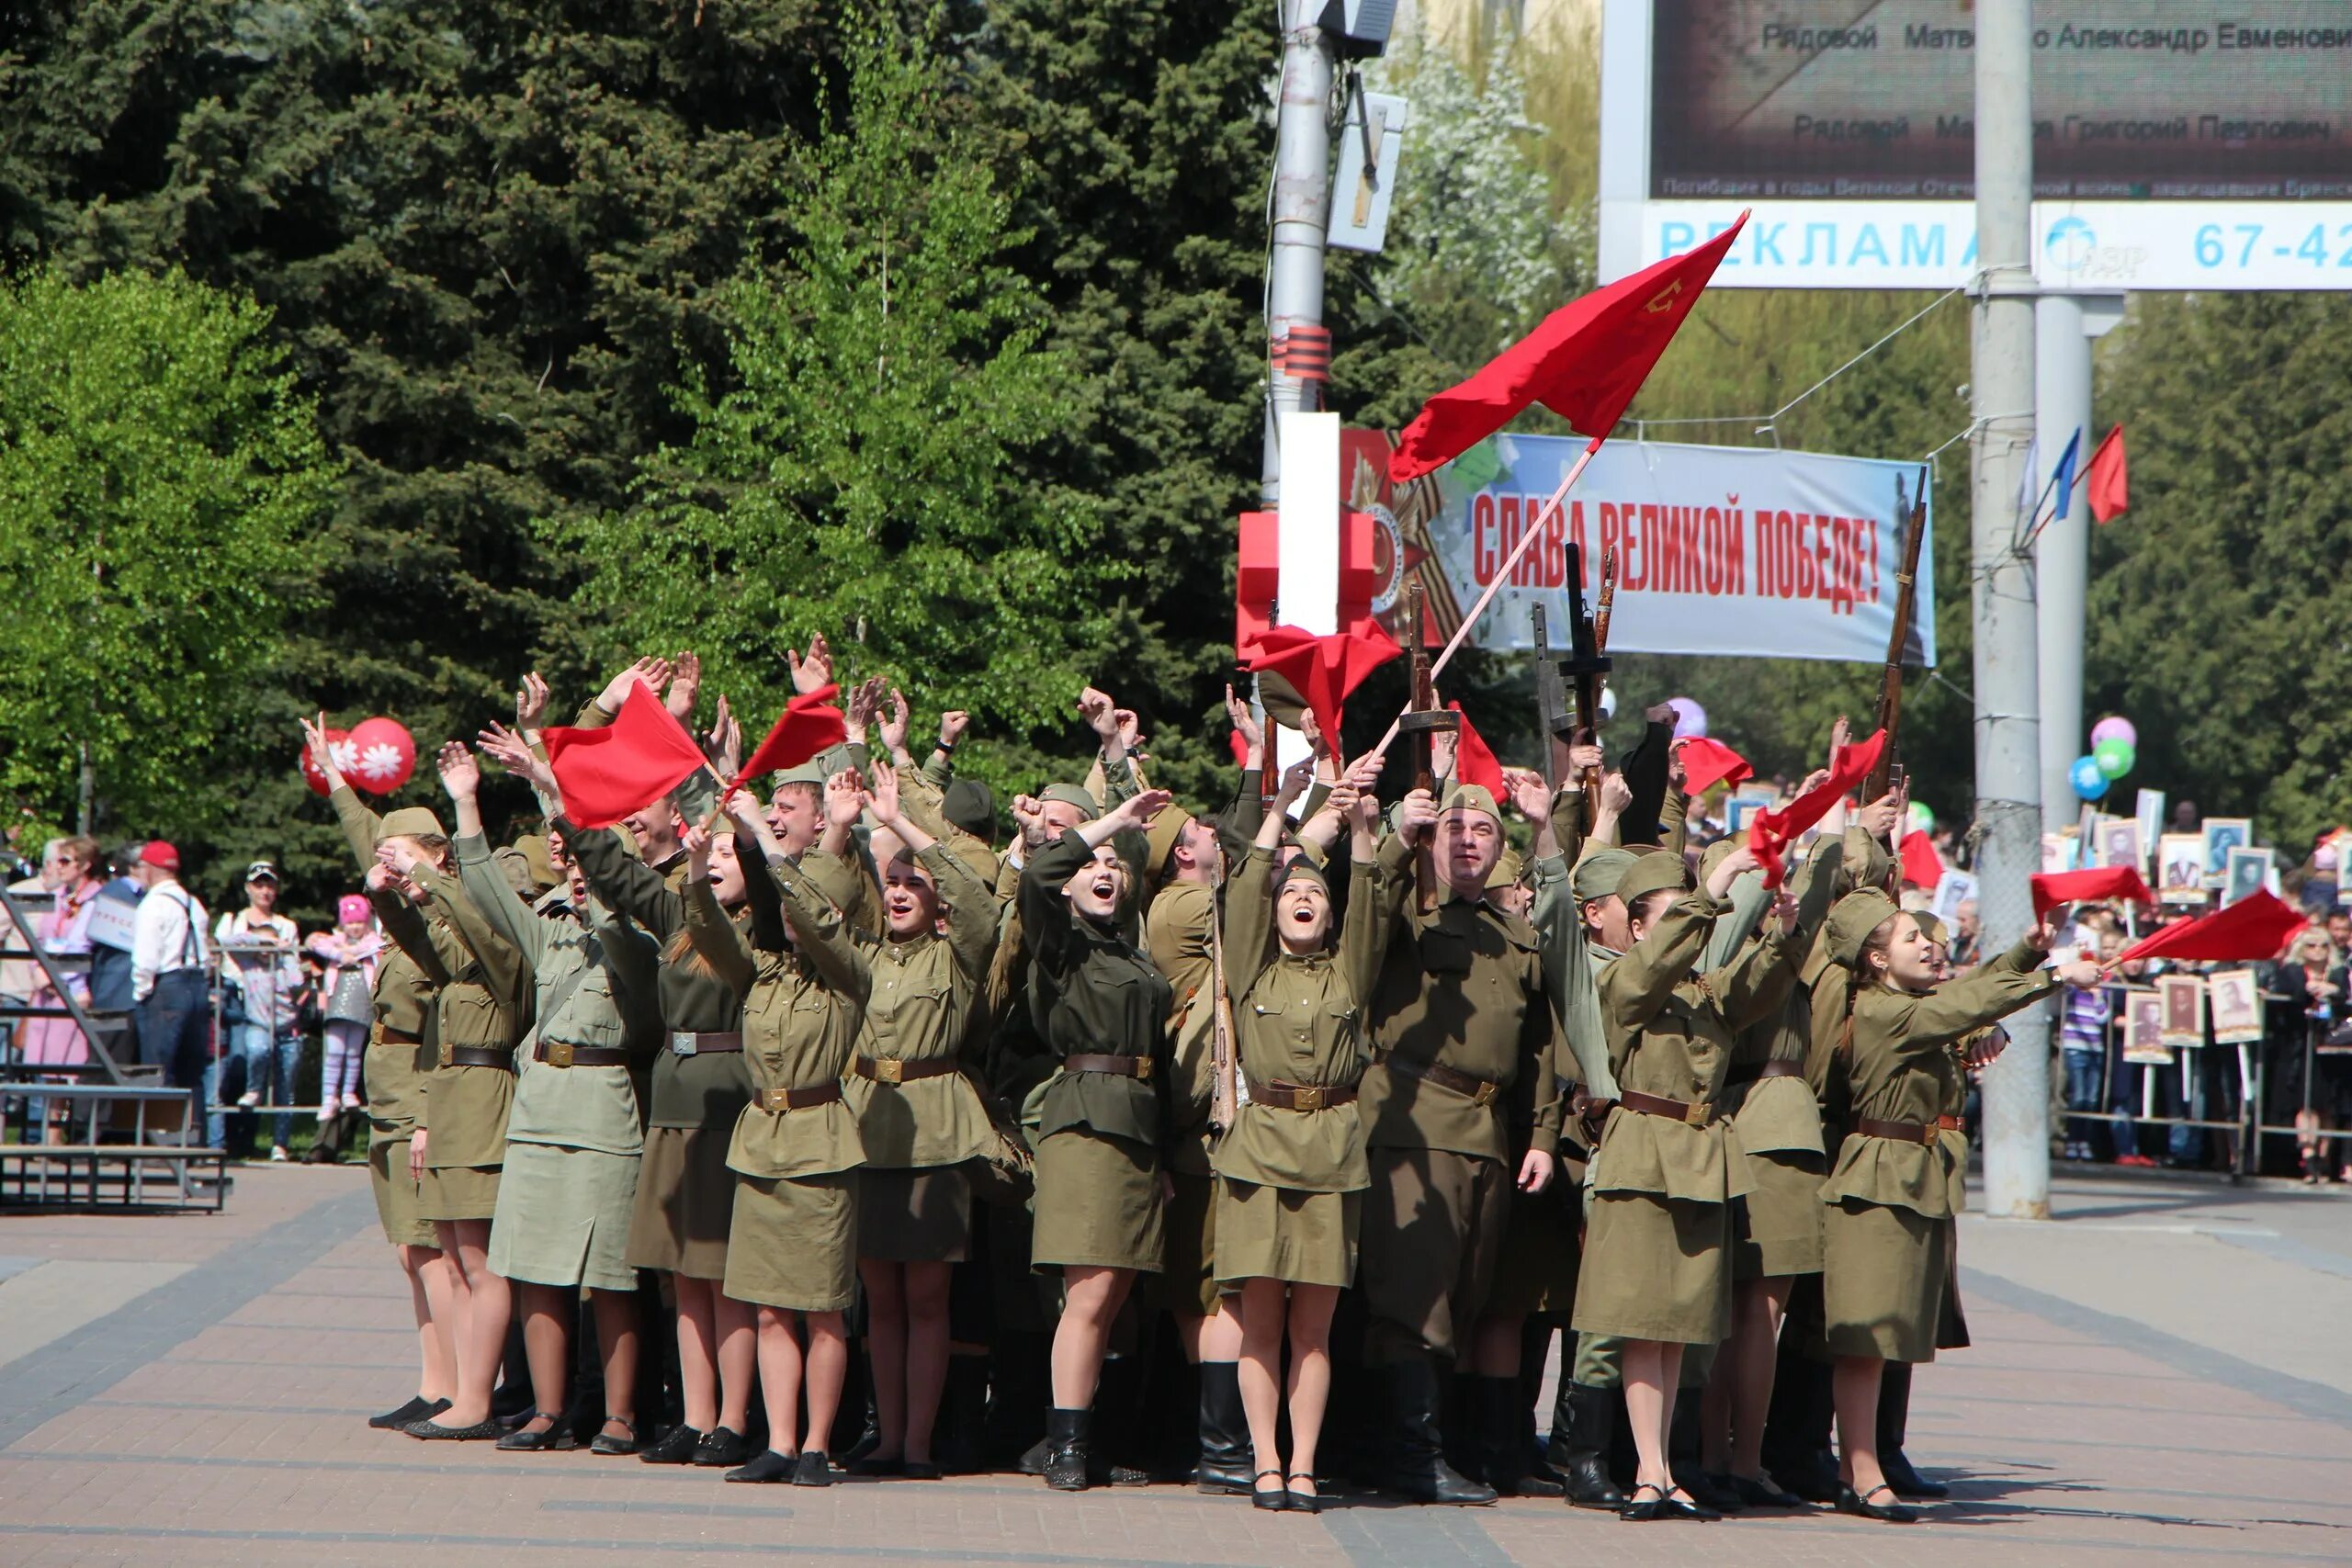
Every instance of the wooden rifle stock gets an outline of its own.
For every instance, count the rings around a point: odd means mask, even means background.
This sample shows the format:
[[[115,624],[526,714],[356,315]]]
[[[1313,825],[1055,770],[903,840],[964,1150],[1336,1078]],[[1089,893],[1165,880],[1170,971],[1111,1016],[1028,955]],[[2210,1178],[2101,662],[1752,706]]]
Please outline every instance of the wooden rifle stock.
[[[1213,914],[1210,923],[1212,981],[1211,1064],[1213,1078],[1209,1121],[1213,1128],[1221,1133],[1233,1127],[1238,1112],[1238,1066],[1234,1024],[1221,937],[1221,918]]]
[[[1457,716],[1436,705],[1430,661],[1424,639],[1422,588],[1419,582],[1408,583],[1404,603],[1405,643],[1410,663],[1410,696],[1408,709],[1400,720],[1400,727],[1410,741],[1414,788],[1436,794],[1437,781],[1434,773],[1434,736],[1438,731],[1458,729]],[[1424,915],[1437,907],[1438,888],[1433,843],[1425,840],[1416,850],[1417,909]]]
[[[1923,464],[1906,527],[1902,561],[1896,576],[1897,590],[1876,718],[1877,728],[1886,734],[1877,765],[1864,782],[1862,799],[1866,803],[1882,798],[1892,786],[1899,756],[1897,744],[1903,694],[1903,668],[1916,611],[1916,582],[1927,520],[1928,476]]]
[[[1571,613],[1571,652],[1562,670],[1574,680],[1577,739],[1588,742],[1597,741],[1603,679],[1611,667],[1603,650],[1605,620],[1613,592],[1613,582],[1605,561],[1601,591],[1601,617],[1588,617],[1583,596],[1583,553],[1579,545],[1567,544],[1566,579]],[[1581,781],[1589,832],[1600,812],[1601,770],[1589,770]]]
[[[1548,616],[1545,606],[1540,602],[1531,605],[1532,633],[1536,659],[1536,684],[1540,729],[1545,738],[1545,778],[1548,795],[1555,798],[1568,774],[1572,722],[1567,712],[1565,682],[1549,640]]]

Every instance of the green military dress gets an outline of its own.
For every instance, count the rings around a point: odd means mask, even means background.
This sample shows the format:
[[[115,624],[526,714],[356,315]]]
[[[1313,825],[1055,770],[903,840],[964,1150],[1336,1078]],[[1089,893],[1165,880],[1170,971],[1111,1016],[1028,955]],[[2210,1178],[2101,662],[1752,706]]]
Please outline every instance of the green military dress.
[[[1362,1000],[1374,988],[1388,923],[1378,907],[1372,863],[1353,863],[1337,959],[1328,953],[1291,953],[1273,932],[1278,885],[1273,856],[1253,846],[1227,887],[1226,944],[1240,1070],[1249,1096],[1238,1108],[1233,1126],[1216,1146],[1216,1273],[1227,1284],[1260,1278],[1344,1288],[1354,1282],[1363,1194],[1371,1179],[1354,1092],[1370,1060]],[[1297,1104],[1299,1089],[1319,1090],[1309,1104]]]
[[[420,1212],[435,1222],[493,1220],[515,1079],[514,1050],[530,1011],[527,976],[519,948],[483,927],[473,945],[458,931],[459,919],[475,919],[474,907],[457,880],[428,864],[420,864],[413,876],[435,906],[422,949],[403,942],[403,948],[436,982],[436,1065],[424,1084],[417,1127],[428,1133],[426,1163],[420,1189]]]
[[[1637,1111],[1622,1103],[1611,1110],[1593,1157],[1592,1203],[1572,1323],[1580,1333],[1710,1346],[1727,1330],[1731,1292],[1731,1201],[1750,1190],[1739,1136],[1716,1105],[1728,1075],[1734,1033],[1777,1009],[1793,975],[1790,939],[1775,934],[1750,942],[1727,967],[1694,976],[1716,919],[1727,907],[1701,890],[1679,895],[1633,948],[1608,966],[1599,987],[1619,1092],[1658,1097],[1702,1108],[1702,1123]]]
[[[419,1184],[410,1176],[408,1155],[426,1077],[434,1066],[435,984],[409,953],[410,945],[426,942],[424,919],[397,889],[369,891],[368,900],[388,936],[398,927],[407,931],[409,943],[394,941],[379,958],[371,998],[373,1021],[363,1058],[363,1080],[370,1122],[368,1157],[372,1189],[383,1233],[391,1245],[438,1247],[437,1231],[420,1208]],[[380,819],[345,785],[333,792],[331,801],[348,842],[363,870],[374,867]]]
[[[908,941],[859,937],[873,978],[852,1069],[842,1079],[847,1103],[857,1122],[865,1160],[859,1180],[857,1257],[888,1262],[953,1262],[964,1260],[970,1247],[970,1183],[964,1166],[994,1148],[994,1128],[972,1082],[960,1069],[908,1077],[909,1064],[956,1063],[968,1033],[996,942],[996,904],[986,885],[939,841],[914,857],[933,878],[947,921],[946,936],[924,932]],[[865,878],[858,877],[853,897],[865,897]],[[858,910],[843,908],[854,925]]]
[[[1035,851],[1019,879],[1019,911],[1029,960],[1028,1001],[1047,1051],[1057,1065],[1075,1054],[1137,1060],[1148,1076],[1057,1066],[1039,1096],[1032,1267],[1043,1273],[1071,1267],[1097,1267],[1158,1273],[1165,1267],[1166,1241],[1159,1183],[1165,1105],[1172,1060],[1167,1029],[1172,989],[1146,956],[1116,931],[1072,913],[1061,889],[1095,854],[1075,830]]]
[[[1973,973],[1917,995],[1878,986],[1858,987],[1852,998],[1849,1070],[1854,1120],[1905,1123],[1928,1129],[1921,1141],[1849,1133],[1824,1188],[1826,1245],[1824,1288],[1827,1346],[1833,1353],[1913,1362],[1933,1360],[1949,1269],[1957,1180],[1952,1145],[1935,1129],[1938,1118],[1957,1098],[1964,1072],[1955,1046],[1973,1032],[2040,998],[2055,987],[2055,974],[2039,969],[2045,954],[2023,942]]]
[[[864,1156],[857,1120],[842,1097],[841,1078],[851,1059],[871,984],[870,970],[840,914],[797,865],[770,866],[757,858],[743,863],[753,934],[749,941],[720,908],[707,881],[690,879],[684,890],[686,928],[697,952],[723,976],[745,986],[743,1055],[755,1093],[738,1117],[727,1159],[738,1178],[722,1290],[736,1300],[797,1312],[838,1312],[849,1307],[855,1294],[857,1182]]]

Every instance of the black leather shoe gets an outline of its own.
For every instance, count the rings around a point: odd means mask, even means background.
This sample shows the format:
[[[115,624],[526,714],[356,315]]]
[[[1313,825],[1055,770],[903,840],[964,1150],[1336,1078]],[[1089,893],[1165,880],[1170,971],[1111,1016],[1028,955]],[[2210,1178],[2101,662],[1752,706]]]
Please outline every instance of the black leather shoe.
[[[371,1428],[404,1430],[413,1424],[434,1417],[450,1407],[447,1400],[429,1401],[421,1396],[414,1396],[395,1409],[369,1417],[368,1424]]]
[[[1834,1504],[1842,1485],[1833,1456],[1816,1452],[1807,1455],[1786,1457],[1769,1462],[1769,1468],[1778,1484],[1807,1504]]]
[[[1884,1522],[1907,1524],[1917,1521],[1917,1512],[1898,1502],[1891,1486],[1882,1483],[1866,1495],[1857,1493],[1851,1486],[1841,1486],[1837,1504],[1838,1512]],[[1869,1499],[1884,1496],[1886,1501],[1879,1504]]]
[[[1083,1491],[1089,1485],[1088,1463],[1092,1412],[1088,1409],[1054,1409],[1048,1410],[1046,1449],[1042,1472],[1049,1488],[1064,1491]]]
[[[616,1438],[600,1431],[589,1446],[593,1454],[607,1457],[625,1457],[639,1452],[640,1447],[635,1423],[610,1417],[605,1424],[621,1426],[627,1429],[627,1438]]]
[[[1761,1507],[1786,1508],[1803,1508],[1808,1506],[1804,1499],[1780,1487],[1769,1475],[1753,1479],[1735,1473],[1715,1478],[1721,1483],[1728,1487],[1746,1505]]]
[[[1284,1472],[1278,1468],[1256,1472],[1251,1479],[1251,1501],[1254,1508],[1269,1511],[1286,1511],[1290,1505],[1290,1495],[1283,1485],[1270,1490],[1256,1486],[1257,1481],[1270,1475],[1280,1482],[1284,1480]]]
[[[796,1486],[813,1487],[830,1486],[832,1481],[832,1472],[826,1454],[820,1451],[805,1450],[797,1458],[790,1482]]]
[[[938,1464],[927,1461],[906,1461],[902,1463],[899,1473],[903,1479],[918,1481],[938,1480],[943,1476],[943,1468]]]
[[[1899,1497],[1915,1499],[1940,1499],[1949,1495],[1949,1487],[1921,1476],[1903,1452],[1915,1367],[1909,1362],[1889,1361],[1883,1364],[1880,1396],[1876,1416],[1877,1445],[1883,1478]]]
[[[897,1456],[878,1457],[870,1454],[842,1466],[843,1473],[863,1478],[896,1478],[904,1474],[904,1461]]]
[[[1555,1418],[1565,1416],[1564,1439],[1556,1440],[1549,1457],[1564,1483],[1564,1500],[1571,1506],[1597,1509],[1623,1509],[1628,1500],[1608,1473],[1606,1459],[1616,1422],[1618,1397],[1616,1390],[1566,1382],[1555,1408]]]
[[[1678,1483],[1666,1496],[1659,1505],[1661,1517],[1673,1517],[1703,1522],[1714,1521],[1723,1517],[1723,1513],[1695,1501],[1688,1492]]]
[[[666,1431],[657,1441],[640,1450],[637,1456],[642,1462],[653,1464],[685,1464],[695,1461],[710,1438],[698,1430],[682,1423]],[[738,1459],[728,1462],[742,1462]],[[741,1458],[750,1458],[748,1451]]]
[[[1442,1387],[1437,1364],[1428,1359],[1408,1359],[1379,1368],[1387,1404],[1386,1453],[1378,1474],[1378,1487],[1384,1493],[1423,1505],[1482,1506],[1493,1503],[1498,1495],[1492,1487],[1459,1474],[1443,1458],[1441,1410]]]
[[[1649,1522],[1668,1516],[1662,1512],[1666,1500],[1666,1489],[1654,1483],[1641,1483],[1634,1487],[1628,1501],[1619,1511],[1619,1517],[1628,1522]]]
[[[1694,1467],[1687,1470],[1679,1466],[1672,1466],[1676,1491],[1702,1507],[1720,1513],[1736,1513],[1743,1507],[1743,1500],[1724,1483],[1726,1478],[1714,1477]]]
[[[1919,1473],[1899,1449],[1882,1446],[1880,1453],[1882,1470],[1890,1487],[1899,1497],[1914,1500],[1939,1500],[1950,1496],[1950,1488],[1946,1484],[1928,1479]]]
[[[1311,1486],[1317,1485],[1314,1476],[1302,1472],[1294,1472],[1285,1477],[1288,1510],[1317,1515],[1321,1510],[1321,1497],[1317,1491],[1302,1492],[1290,1484],[1304,1480]]]
[[[495,1447],[502,1451],[544,1452],[574,1450],[578,1448],[577,1437],[558,1418],[543,1430],[531,1431],[528,1425],[498,1438]]]
[[[412,1437],[427,1440],[473,1441],[498,1439],[505,1429],[496,1419],[491,1419],[471,1426],[458,1427],[440,1425],[437,1421],[429,1419],[413,1423],[404,1430]]]
[[[797,1458],[779,1453],[773,1450],[765,1450],[742,1467],[728,1472],[724,1478],[729,1483],[783,1483],[795,1479]]]
[[[699,1467],[729,1467],[743,1464],[753,1457],[755,1450],[750,1438],[721,1426],[708,1434],[698,1434],[688,1462]]]

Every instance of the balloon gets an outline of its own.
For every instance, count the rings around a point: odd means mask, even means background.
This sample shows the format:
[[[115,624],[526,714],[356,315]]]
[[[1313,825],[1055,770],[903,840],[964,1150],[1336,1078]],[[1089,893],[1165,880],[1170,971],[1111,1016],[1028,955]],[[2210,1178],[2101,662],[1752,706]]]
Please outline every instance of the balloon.
[[[2077,759],[2070,767],[2070,782],[2078,797],[2087,801],[2098,800],[2107,793],[2109,780],[2094,756],[2086,755]]]
[[[2113,739],[2121,740],[2130,746],[2136,748],[2137,738],[2135,727],[2130,720],[2119,716],[2111,716],[2097,721],[2088,734],[2094,751],[2101,742]]]
[[[415,769],[415,746],[410,732],[396,721],[379,716],[364,719],[350,731],[349,739],[356,755],[346,773],[355,788],[386,795],[408,781]]]
[[[1678,696],[1668,700],[1676,712],[1673,739],[1679,739],[1705,737],[1708,733],[1708,720],[1704,708],[1693,700],[1687,697]]]
[[[2131,771],[2136,760],[2136,753],[2132,743],[2120,738],[2109,738],[2097,742],[2091,754],[2100,773],[2109,780],[2119,778]]]
[[[1931,832],[1937,823],[1931,808],[1926,803],[1915,800],[1908,805],[1908,821],[1912,831]]]
[[[341,729],[327,729],[326,735],[332,758],[339,770],[350,770],[356,760],[356,750],[351,744],[348,731]],[[324,796],[332,794],[327,780],[314,766],[307,744],[301,750],[299,759],[299,765],[305,782],[315,794]]]

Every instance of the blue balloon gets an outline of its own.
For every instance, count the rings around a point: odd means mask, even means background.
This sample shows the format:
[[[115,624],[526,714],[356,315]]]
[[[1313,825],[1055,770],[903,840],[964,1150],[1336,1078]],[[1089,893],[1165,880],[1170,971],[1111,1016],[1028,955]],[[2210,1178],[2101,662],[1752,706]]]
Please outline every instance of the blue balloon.
[[[2075,791],[2084,801],[2096,801],[2106,794],[2109,786],[2109,781],[2093,756],[2086,755],[2077,759],[2070,768],[2070,781]]]

